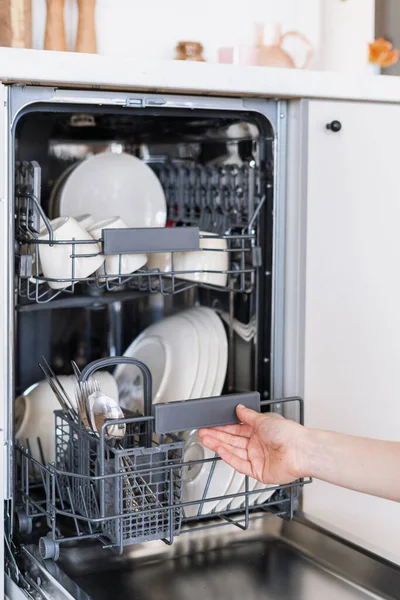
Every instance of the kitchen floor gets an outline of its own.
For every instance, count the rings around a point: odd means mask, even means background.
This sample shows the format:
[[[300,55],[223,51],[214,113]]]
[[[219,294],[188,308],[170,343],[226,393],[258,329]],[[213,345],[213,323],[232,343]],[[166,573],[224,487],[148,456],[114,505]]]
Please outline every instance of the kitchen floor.
[[[183,558],[167,560],[152,564],[140,565],[133,563],[130,569],[117,572],[113,571],[104,571],[86,576],[73,577],[77,584],[95,600],[126,598],[133,600],[269,600],[359,600],[376,597],[325,571],[282,541],[272,539],[234,544],[227,548],[189,555]]]

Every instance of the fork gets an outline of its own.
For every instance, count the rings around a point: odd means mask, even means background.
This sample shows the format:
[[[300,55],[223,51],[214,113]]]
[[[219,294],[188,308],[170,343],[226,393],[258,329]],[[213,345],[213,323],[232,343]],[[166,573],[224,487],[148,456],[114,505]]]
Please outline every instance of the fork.
[[[130,505],[142,506],[146,503],[151,504],[159,504],[156,497],[143,477],[139,474],[134,472],[136,467],[128,456],[121,456],[120,461],[122,469],[127,472],[124,474],[123,481],[124,488],[128,495],[124,495],[125,499],[130,501]],[[91,427],[91,431],[98,436],[102,426],[111,416],[103,413],[96,413],[96,417],[93,416],[93,404],[89,408],[87,404],[97,400],[93,396],[100,391],[100,386],[98,381],[92,378],[86,382],[79,382],[81,391],[80,410],[82,417]],[[116,440],[121,437],[122,432],[112,433],[114,430],[112,424],[106,428],[106,438]],[[120,442],[115,444],[117,450],[125,450]],[[121,413],[117,418],[123,418],[123,414],[118,404],[114,401]],[[127,432],[124,424],[123,435]],[[87,430],[89,428],[84,424]],[[105,398],[109,398],[104,395]]]

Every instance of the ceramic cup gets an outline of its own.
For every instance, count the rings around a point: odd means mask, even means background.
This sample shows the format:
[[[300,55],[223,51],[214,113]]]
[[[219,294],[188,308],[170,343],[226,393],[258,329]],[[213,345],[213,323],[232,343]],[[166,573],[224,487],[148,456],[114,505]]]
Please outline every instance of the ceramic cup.
[[[53,280],[60,279],[64,281],[48,281],[49,286],[53,289],[62,289],[72,285],[72,277],[78,279],[85,279],[94,273],[104,262],[104,255],[100,255],[100,248],[98,244],[91,243],[89,244],[57,244],[53,245],[47,244],[39,244],[39,253],[41,266],[45,277]],[[53,240],[60,240],[94,241],[91,236],[73,217],[58,217],[50,222],[53,232]],[[38,240],[49,240],[49,233],[46,227],[41,233]],[[75,258],[71,258],[74,253]]]
[[[226,272],[229,267],[229,259],[227,249],[227,241],[207,232],[200,232],[200,235],[212,237],[200,238],[200,251],[174,253],[174,271],[190,271],[190,273],[182,274],[177,274],[178,278],[221,287],[226,287],[227,283],[227,276]],[[149,269],[158,269],[163,273],[167,273],[171,272],[171,253],[155,253],[150,256],[147,265]],[[210,271],[219,271],[214,273]]]
[[[42,463],[37,439],[39,436],[41,442],[45,463],[53,462],[55,458],[55,422],[54,411],[60,409],[59,402],[45,379],[33,385],[15,400],[15,411],[16,419],[15,423],[16,437],[20,444],[26,445],[26,440],[29,439],[29,446],[33,457]],[[99,371],[94,374],[93,378],[98,381],[103,392],[118,402],[119,398],[118,388],[114,377],[106,371]],[[75,403],[75,375],[60,375],[58,377],[69,398]]]
[[[90,214],[81,214],[83,215],[75,216],[74,218],[83,229],[87,230],[92,226],[94,225],[95,221],[92,215]]]
[[[116,279],[120,276],[132,273],[139,269],[147,263],[147,254],[119,254],[106,256],[104,264],[98,269],[97,273],[101,281]],[[112,218],[101,220],[96,223],[87,230],[94,240],[101,240],[103,229],[124,229],[129,227],[125,221],[119,217],[112,217]]]
[[[43,271],[40,262],[39,253],[36,245],[36,248],[32,247],[30,251],[32,254],[32,277],[28,278],[31,284],[38,285],[45,283],[40,277],[43,277]],[[27,247],[21,250],[23,254],[29,254]]]

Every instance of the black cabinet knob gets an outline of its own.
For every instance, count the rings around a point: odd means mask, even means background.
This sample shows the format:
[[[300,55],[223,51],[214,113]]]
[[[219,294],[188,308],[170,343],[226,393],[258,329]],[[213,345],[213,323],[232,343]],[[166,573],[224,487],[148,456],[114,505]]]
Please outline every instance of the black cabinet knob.
[[[333,120],[332,122],[327,124],[325,128],[335,133],[340,131],[342,127],[342,126],[341,122],[337,120]]]

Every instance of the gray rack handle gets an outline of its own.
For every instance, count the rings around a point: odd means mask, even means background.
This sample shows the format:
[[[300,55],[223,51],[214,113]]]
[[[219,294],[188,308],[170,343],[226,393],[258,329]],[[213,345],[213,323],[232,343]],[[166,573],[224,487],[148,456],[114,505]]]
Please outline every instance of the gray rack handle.
[[[198,399],[156,404],[153,407],[155,433],[159,434],[203,428],[241,423],[236,415],[236,408],[239,403],[260,413],[260,394],[257,392],[250,393],[234,394],[215,397],[211,397]]]
[[[167,434],[173,432],[239,423],[236,413],[237,404],[241,404],[260,413],[260,394],[256,392],[229,395],[157,404],[152,407],[152,379],[150,371],[146,365],[135,359],[127,357],[111,357],[97,360],[86,366],[80,374],[79,380],[82,384],[96,371],[103,368],[120,364],[131,364],[137,366],[143,374],[144,388],[144,412],[146,417],[154,416],[154,432],[158,434]],[[151,432],[149,431],[148,445],[151,446]]]
[[[86,382],[93,373],[100,369],[121,364],[128,364],[137,366],[141,370],[143,377],[144,416],[149,417],[152,415],[152,377],[149,369],[145,364],[135,359],[128,357],[108,357],[110,358],[99,359],[88,364],[82,371],[79,378],[80,383]],[[146,446],[151,448],[152,442],[151,420],[148,423]]]
[[[177,252],[198,251],[200,247],[198,227],[177,227],[175,228],[148,228],[102,229],[102,235],[103,253],[106,255],[123,254],[133,254],[142,253],[147,254],[165,252]]]

